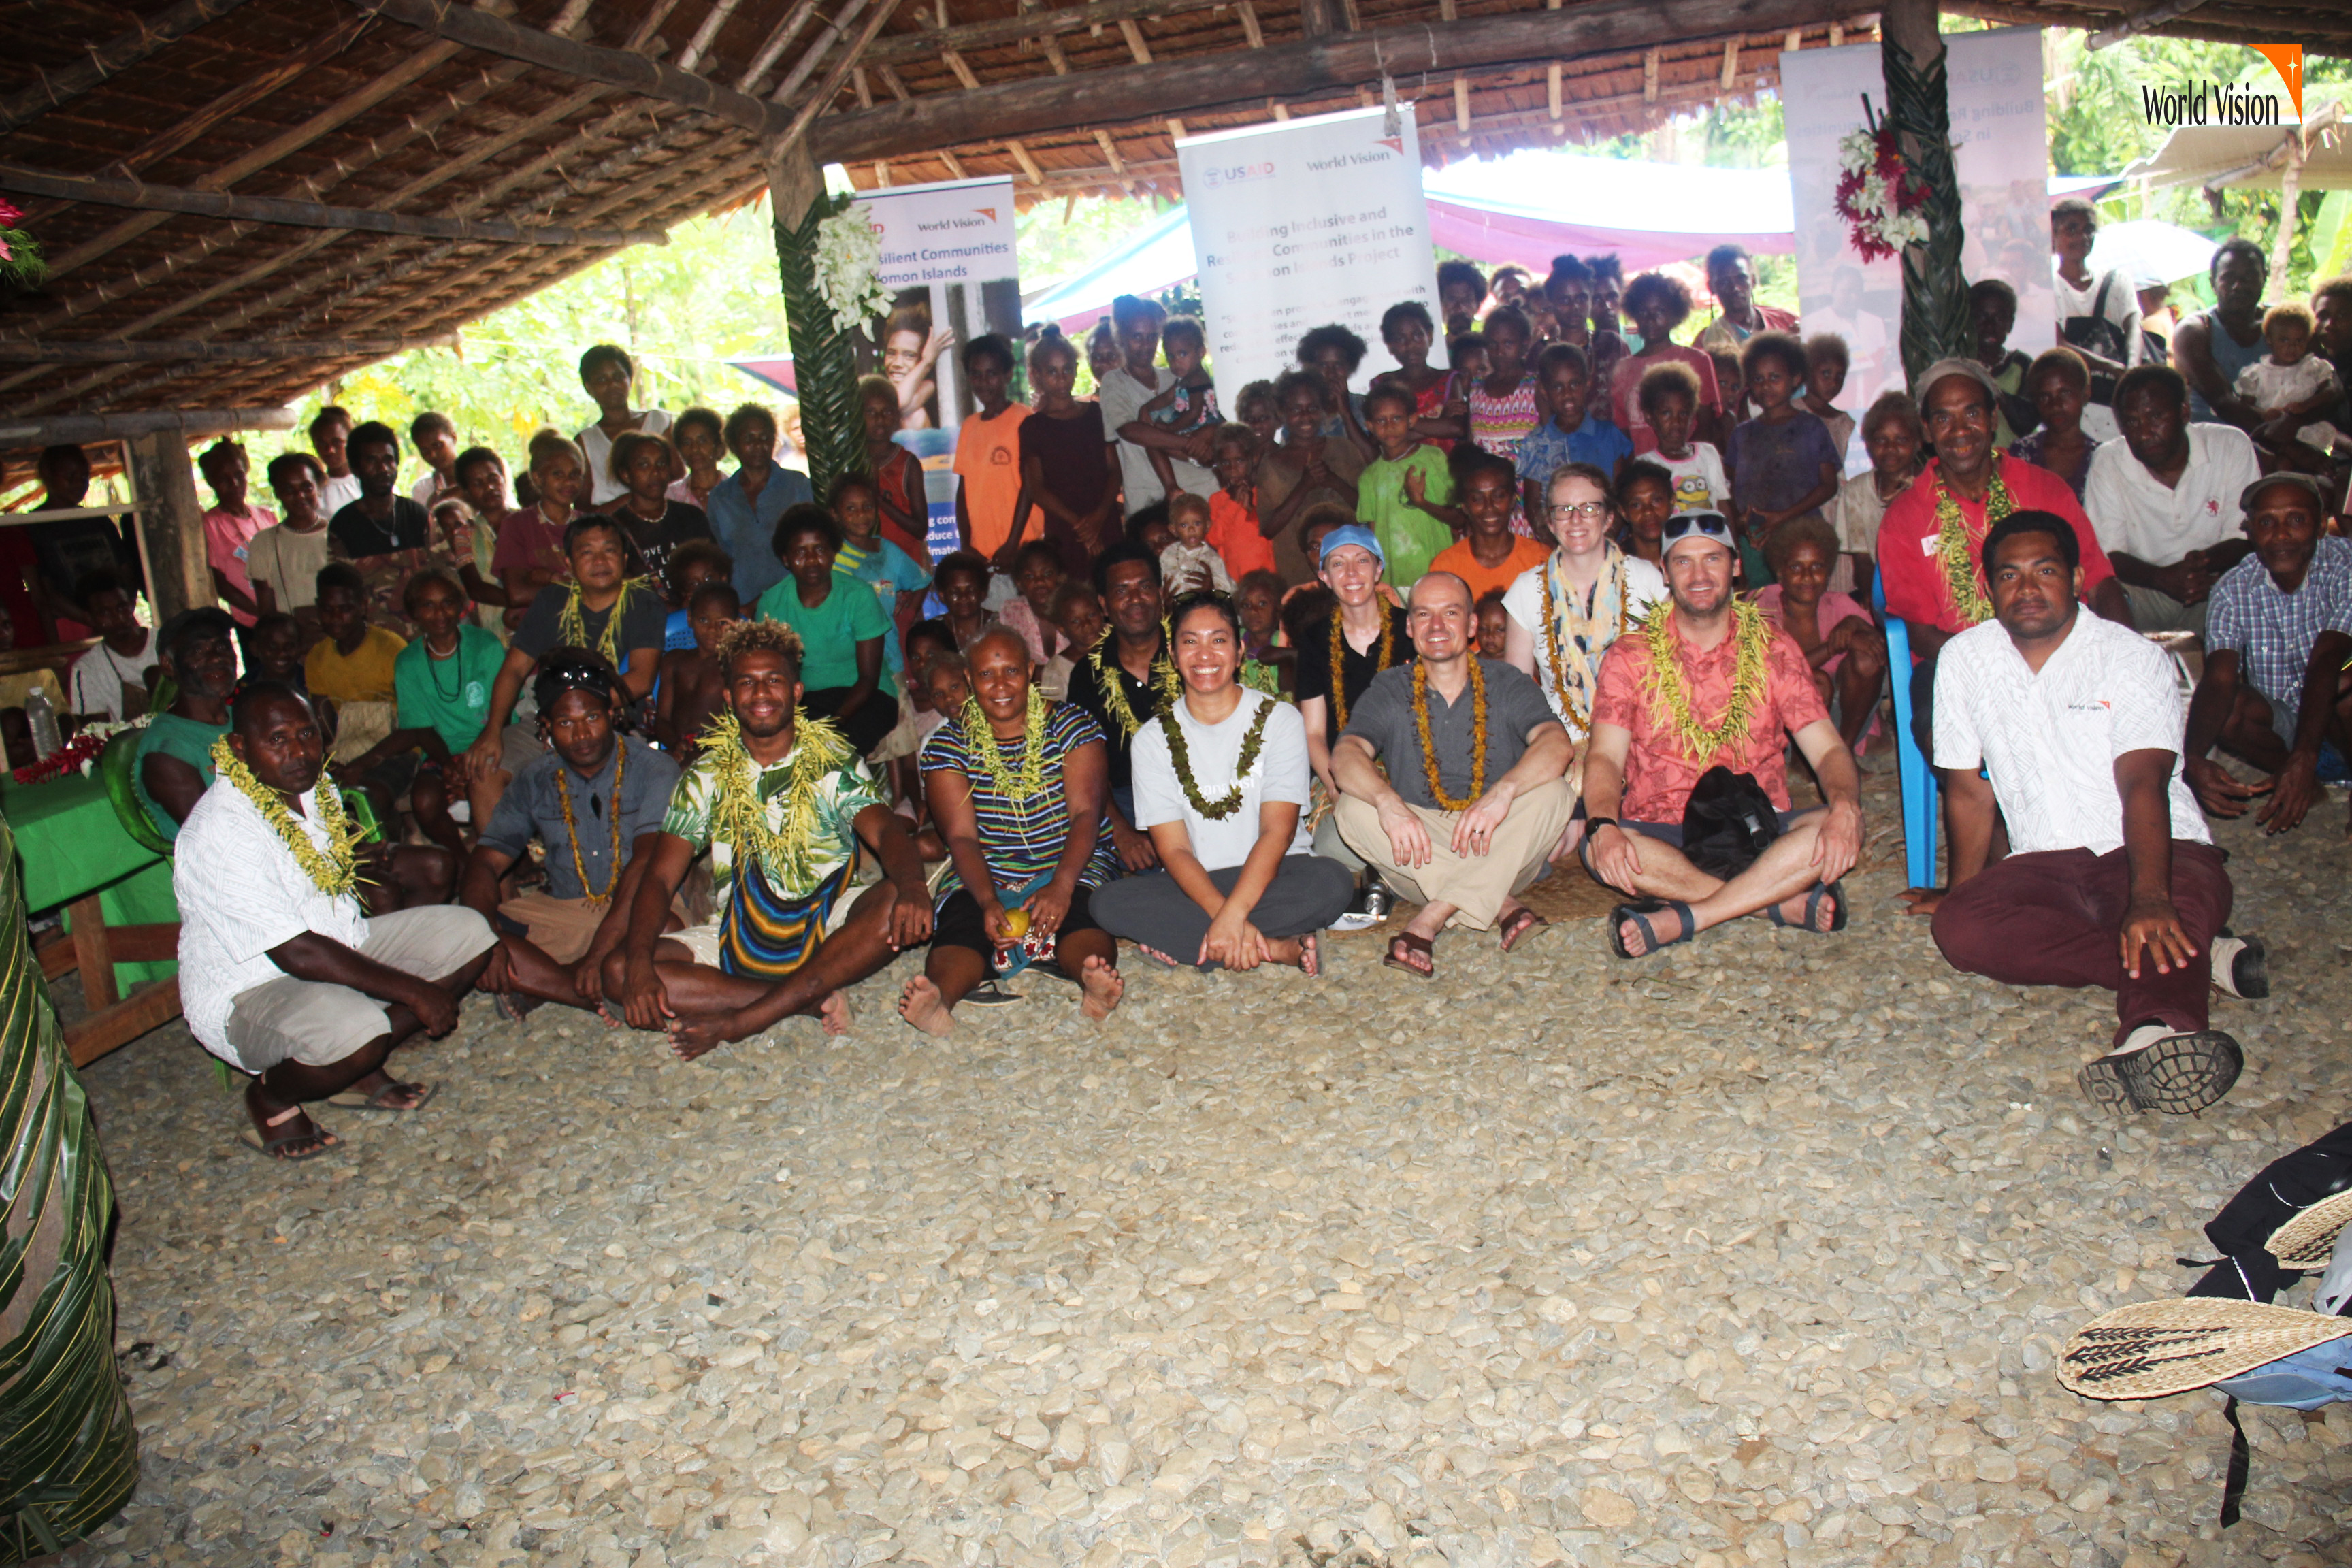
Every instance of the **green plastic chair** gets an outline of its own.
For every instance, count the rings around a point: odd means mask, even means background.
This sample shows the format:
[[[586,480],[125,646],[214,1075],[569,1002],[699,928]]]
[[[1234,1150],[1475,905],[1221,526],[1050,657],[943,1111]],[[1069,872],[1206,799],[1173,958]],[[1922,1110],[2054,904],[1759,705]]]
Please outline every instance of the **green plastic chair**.
[[[98,767],[121,825],[135,842],[159,855],[169,858],[173,854],[173,844],[160,833],[133,787],[132,769],[136,766],[138,743],[143,730],[125,730],[110,738],[100,753]]]

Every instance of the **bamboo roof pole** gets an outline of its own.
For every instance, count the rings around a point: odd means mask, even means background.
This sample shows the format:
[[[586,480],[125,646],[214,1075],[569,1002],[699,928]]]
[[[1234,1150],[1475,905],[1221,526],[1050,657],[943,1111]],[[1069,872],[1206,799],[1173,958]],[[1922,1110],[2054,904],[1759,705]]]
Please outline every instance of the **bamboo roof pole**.
[[[357,357],[380,358],[415,348],[455,346],[459,339],[455,331],[414,337],[380,339],[243,339],[225,343],[186,340],[155,340],[138,342],[107,339],[65,342],[56,340],[0,342],[0,363],[207,363]]]
[[[89,49],[84,58],[53,73],[36,70],[37,83],[0,100],[0,134],[24,125],[157,53],[180,37],[237,9],[247,0],[180,0],[163,12]]]

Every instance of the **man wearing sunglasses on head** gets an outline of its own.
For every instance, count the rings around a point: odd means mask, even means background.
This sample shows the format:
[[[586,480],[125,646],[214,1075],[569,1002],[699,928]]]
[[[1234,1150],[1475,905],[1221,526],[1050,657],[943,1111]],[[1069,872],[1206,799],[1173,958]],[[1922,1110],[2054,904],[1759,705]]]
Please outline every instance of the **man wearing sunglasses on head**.
[[[1862,836],[1856,765],[1825,709],[1797,645],[1731,592],[1736,547],[1725,517],[1712,510],[1678,513],[1665,522],[1661,539],[1670,601],[1612,645],[1601,668],[1582,777],[1588,825],[1580,851],[1594,878],[1637,898],[1612,912],[1611,943],[1621,957],[1641,957],[1727,920],[1761,912],[1776,923],[1827,934],[1845,928],[1849,904],[1838,879],[1856,862]],[[1726,877],[1700,868],[1685,850],[1685,811],[1704,774],[1727,769],[1733,788],[1772,807],[1772,821],[1751,835],[1752,859]],[[1788,789],[1783,736],[1792,733],[1829,800],[1826,808],[1793,811]]]

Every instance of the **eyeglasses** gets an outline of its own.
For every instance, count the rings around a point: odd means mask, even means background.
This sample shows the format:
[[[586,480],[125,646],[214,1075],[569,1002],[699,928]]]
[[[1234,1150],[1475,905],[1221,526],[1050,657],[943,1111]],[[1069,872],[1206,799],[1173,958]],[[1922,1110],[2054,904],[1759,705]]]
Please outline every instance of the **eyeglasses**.
[[[1608,517],[1611,508],[1607,502],[1587,502],[1566,506],[1554,506],[1549,509],[1549,516],[1556,520],[1588,521],[1599,521]]]
[[[1731,539],[1731,531],[1727,521],[1717,511],[1678,513],[1669,518],[1661,528],[1662,546],[1695,533],[1729,545]]]

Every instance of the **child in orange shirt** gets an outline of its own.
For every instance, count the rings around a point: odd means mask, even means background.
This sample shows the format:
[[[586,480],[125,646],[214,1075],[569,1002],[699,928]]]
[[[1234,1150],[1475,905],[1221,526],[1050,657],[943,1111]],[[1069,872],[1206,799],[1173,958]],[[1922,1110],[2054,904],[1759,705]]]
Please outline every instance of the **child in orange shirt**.
[[[1210,525],[1205,540],[1217,552],[1235,583],[1253,572],[1275,570],[1275,556],[1271,543],[1262,533],[1255,501],[1255,474],[1258,451],[1257,438],[1246,425],[1228,423],[1217,427],[1214,470],[1222,489],[1209,498]]]

